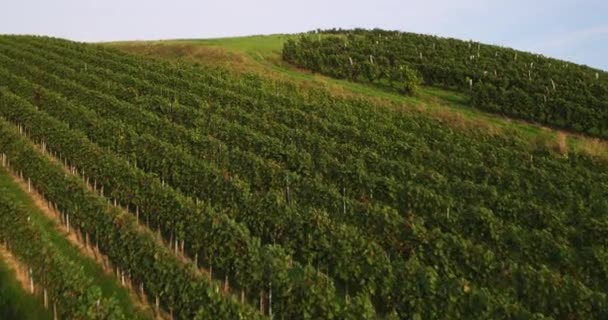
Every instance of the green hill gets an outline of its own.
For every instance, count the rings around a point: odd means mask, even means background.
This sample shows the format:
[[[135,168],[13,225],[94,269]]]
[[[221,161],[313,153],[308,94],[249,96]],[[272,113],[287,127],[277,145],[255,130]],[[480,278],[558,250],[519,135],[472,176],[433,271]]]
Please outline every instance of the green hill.
[[[295,67],[282,59],[283,47],[288,40],[297,40],[301,35],[270,35],[215,39],[195,39],[104,43],[104,45],[147,57],[173,61],[184,61],[212,68],[222,67],[238,72],[257,73],[267,77],[298,83],[306,87],[319,87],[339,96],[346,96],[356,95],[381,101],[382,105],[398,108],[416,109],[436,118],[440,118],[456,127],[471,126],[478,127],[490,132],[514,133],[520,135],[531,144],[536,145],[540,143],[552,148],[560,149],[564,152],[580,152],[602,157],[608,156],[608,148],[602,139],[597,139],[572,132],[504,116],[492,110],[488,113],[482,108],[471,108],[469,92],[460,92],[422,84],[418,89],[415,96],[403,95],[387,85],[352,82],[347,79],[332,78]]]
[[[595,69],[512,49],[468,41],[392,31],[358,30],[330,30],[288,41],[283,52],[283,59],[308,69],[337,77],[400,88],[410,92],[418,81],[417,72],[426,85],[450,88],[468,95],[473,106],[486,110],[605,138],[608,134],[608,73]]]
[[[304,72],[280,60],[283,43],[297,36],[279,36],[94,45],[42,37],[0,36],[0,152],[58,207],[69,212],[74,226],[97,242],[101,251],[136,284],[140,283],[150,303],[176,318],[376,319],[581,318],[608,318],[608,242],[608,169],[603,142],[489,114],[467,107],[468,94],[422,86],[416,96],[404,96],[390,88],[333,79]]]

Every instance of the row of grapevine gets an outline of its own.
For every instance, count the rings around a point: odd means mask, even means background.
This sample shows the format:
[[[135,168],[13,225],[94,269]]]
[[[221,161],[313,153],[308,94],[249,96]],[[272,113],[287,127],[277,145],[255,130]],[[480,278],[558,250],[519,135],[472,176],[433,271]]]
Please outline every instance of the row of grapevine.
[[[288,41],[283,50],[283,58],[287,61],[308,69],[340,78],[349,78],[359,82],[363,76],[370,82],[387,83],[399,82],[400,73],[411,68],[420,74],[425,84],[452,88],[470,95],[472,105],[482,109],[596,136],[608,137],[608,128],[605,124],[608,117],[608,77],[606,72],[533,54],[495,46],[403,32],[378,30],[334,30],[322,31],[321,35],[303,35],[299,39]]]
[[[25,112],[24,111],[22,107],[21,109],[21,113]],[[12,83],[18,83],[18,81],[12,81]],[[65,109],[65,104],[63,105],[64,107],[64,111]],[[49,105],[47,104],[49,103],[45,104],[45,105]]]
[[[325,316],[331,316],[339,306],[332,291],[332,284],[308,267],[302,267],[292,262],[280,249],[273,246],[260,246],[259,242],[249,237],[248,233],[226,217],[212,212],[212,208],[203,204],[195,204],[191,199],[185,198],[171,189],[162,186],[160,181],[131,168],[126,162],[118,161],[104,151],[85,142],[82,136],[66,133],[67,128],[6,91],[2,91],[3,114],[12,120],[24,125],[36,140],[45,141],[48,148],[62,154],[70,154],[67,159],[87,176],[96,178],[96,185],[106,186],[105,191],[110,198],[123,200],[122,205],[138,208],[142,221],[154,228],[162,228],[165,237],[172,239],[205,264],[229,275],[241,289],[246,289],[248,293],[256,293],[269,290],[268,283],[273,289],[273,310],[277,314],[299,313],[298,305],[302,308],[307,305],[307,300],[316,299],[317,312],[328,312]],[[317,287],[319,294],[311,295],[314,291],[301,291],[298,299],[293,299],[281,292],[292,291],[304,284]],[[64,128],[63,132],[54,128]]]
[[[30,268],[30,277],[33,285],[43,287],[45,303],[50,307],[54,309],[54,313],[62,318],[113,319],[124,319],[125,317],[117,302],[115,297],[104,297],[99,287],[93,284],[93,280],[83,272],[83,268],[63,254],[46,239],[41,231],[30,220],[29,214],[23,206],[17,205],[17,201],[9,195],[9,191],[0,189],[0,241],[21,261]],[[3,154],[3,162],[7,160]]]
[[[344,211],[343,214],[333,216],[338,218],[343,217],[346,213],[353,214],[355,219],[365,217],[365,221],[359,225],[369,226],[371,222],[377,225],[374,230],[381,228],[387,224],[402,225],[398,218],[393,217],[391,222],[386,220],[386,215],[390,210],[372,207],[371,210],[383,210],[383,212],[365,212],[370,208],[353,202],[350,196],[344,199],[346,195],[334,188],[326,188],[315,180],[311,180],[305,177],[299,177],[288,172],[286,176],[282,174],[268,177],[265,181],[275,179],[272,183],[275,187],[284,187],[288,178],[291,196],[289,200],[311,203],[323,206],[331,212]],[[252,160],[253,163],[243,165],[244,160],[249,160],[240,153],[233,156],[234,148],[218,153],[213,152],[217,146],[206,147],[206,142],[197,146],[201,152],[196,154],[212,161],[217,158],[227,158],[236,160],[227,166],[232,176],[234,173],[246,175],[252,171],[258,176],[269,172],[272,168],[265,167],[263,162]],[[195,144],[206,137],[190,135],[186,133],[175,136],[174,132],[184,132],[179,128],[150,117],[141,120],[142,125],[147,129],[146,133],[153,133],[149,130],[155,130],[157,135],[161,136],[173,144],[182,144],[193,149],[194,147],[183,142],[183,140],[193,141],[190,144]],[[105,99],[98,99],[93,104],[96,110],[106,117],[110,116],[128,118],[132,118],[134,108],[125,108],[125,104],[112,103],[112,107],[102,107],[109,102]],[[223,123],[218,127],[230,128],[234,126],[229,123]],[[241,136],[240,142],[244,140],[241,131],[235,131],[234,136]],[[259,191],[256,183],[249,190]],[[85,96],[89,97],[95,94],[82,93]],[[145,112],[140,112],[140,116],[146,116]],[[119,112],[116,110],[126,110],[130,111]],[[352,208],[359,208],[355,213]],[[49,83],[47,79],[40,80]],[[250,185],[254,184],[248,179]],[[39,74],[37,71],[31,74]],[[298,197],[301,193],[304,197]],[[223,162],[221,159],[216,162]],[[130,124],[134,124],[131,120]],[[253,170],[247,169],[256,168]]]
[[[288,249],[296,259],[337,278],[338,292],[363,292],[358,297],[346,299],[342,311],[358,309],[369,317],[374,308],[384,316],[394,311],[401,317],[437,318],[446,313],[461,318],[531,317],[533,313],[556,317],[602,318],[605,301],[607,275],[604,242],[608,233],[606,163],[580,154],[558,155],[542,148],[533,150],[517,136],[488,135],[478,130],[455,130],[444,123],[413,112],[396,112],[365,100],[333,97],[324,92],[253,76],[145,60],[98,47],[74,44],[63,40],[8,37],[0,40],[3,79],[7,79],[7,105],[29,102],[41,111],[67,124],[72,131],[82,131],[94,142],[91,154],[104,154],[88,162],[82,157],[62,152],[78,169],[101,185],[123,205],[137,212],[172,245],[184,246],[185,252],[221,278],[226,274],[238,289],[244,285],[236,270],[246,270],[257,258],[242,260],[232,257],[231,252],[259,252],[260,248]],[[215,239],[194,227],[202,214],[242,221],[235,226],[258,237],[242,251],[236,246],[226,246],[220,254],[209,254],[206,245]],[[154,180],[160,190],[170,190],[197,209],[197,203],[181,193],[201,199],[204,211],[179,208],[174,220],[162,203],[146,207],[130,194],[142,194],[139,186]],[[356,267],[365,253],[378,254],[360,240],[373,239],[380,247],[388,272],[370,287],[382,291],[371,292],[372,307],[365,291],[352,285],[362,276],[370,278],[369,270]],[[277,279],[263,278],[256,289],[246,288],[248,302],[256,304],[255,296],[272,293],[273,316],[287,315],[277,304],[287,301]],[[118,161],[120,170],[133,170],[151,179],[138,178],[140,182],[116,184],[114,171],[89,170],[99,163]],[[290,305],[294,317],[316,303],[308,301]],[[341,303],[332,302],[319,309],[339,311]],[[159,209],[167,212],[162,221],[148,212]],[[34,112],[32,105],[10,116],[22,123],[19,112]],[[50,133],[32,129],[39,139]],[[546,291],[557,279],[560,285],[556,290]],[[285,270],[290,269],[290,255],[285,255]],[[251,273],[267,275],[265,267]],[[279,247],[254,244],[278,243]]]
[[[134,218],[128,215],[121,209],[108,205],[107,200],[89,190],[81,179],[67,174],[61,166],[52,162],[36,150],[34,146],[23,137],[3,119],[0,147],[14,170],[18,171],[28,178],[41,194],[49,201],[55,204],[59,210],[70,216],[71,225],[89,238],[91,243],[95,243],[99,250],[106,255],[114,265],[122,270],[134,284],[140,285],[149,297],[157,297],[165,310],[172,311],[178,318],[191,318],[197,314],[214,314],[218,317],[227,319],[260,317],[255,312],[232,299],[220,296],[208,280],[195,274],[190,267],[181,262],[168,249],[161,246],[150,232],[143,231]]]
[[[247,196],[247,190],[236,193],[230,191],[238,188],[239,184],[232,181],[226,183],[219,173],[207,180],[203,180],[207,175],[208,169],[200,165],[200,163],[167,145],[150,138],[142,140],[136,133],[126,132],[123,140],[129,143],[122,147],[115,132],[126,131],[128,127],[117,127],[112,122],[86,114],[66,101],[55,100],[44,88],[38,91],[40,109],[50,110],[54,116],[68,119],[72,128],[83,130],[91,137],[100,137],[97,141],[110,141],[105,147],[117,146],[122,155],[136,154],[137,158],[133,160],[144,168],[158,173],[163,178],[186,191],[200,190],[197,196],[202,198],[213,192],[211,203],[227,206],[243,204],[234,210],[240,219],[248,219],[250,225],[263,225],[251,231],[270,230],[263,233],[273,241],[284,243],[291,241],[286,247],[296,251],[296,257],[304,257],[304,261],[319,264],[316,254],[322,257],[337,257],[333,248],[319,248],[318,243],[332,243],[341,247],[349,247],[362,252],[354,251],[352,256],[344,257],[342,261],[321,260],[324,266],[336,265],[345,267],[337,269],[353,278],[350,288],[356,288],[354,284],[359,283],[363,277],[368,277],[372,282],[381,283],[372,276],[386,274],[386,262],[381,260],[383,254],[380,248],[366,241],[359,241],[356,233],[346,228],[336,227],[329,223],[325,214],[312,211],[311,214],[317,215],[316,225],[310,226],[308,220],[300,218],[299,214],[290,214],[289,218],[281,228],[286,235],[273,236],[276,232],[270,231],[283,210],[289,212],[288,206],[279,210],[270,202],[257,202],[266,208],[257,208]],[[354,263],[357,256],[362,256],[366,252],[375,252],[378,262],[362,261],[361,265]],[[300,240],[297,235],[303,227],[316,234],[310,236],[317,239],[317,243],[310,241],[306,238]],[[151,159],[162,159],[163,155],[173,159],[171,163],[163,169],[162,164],[150,164]],[[10,82],[12,86],[18,85],[20,81],[13,78]],[[178,174],[182,179],[176,181],[172,174]],[[200,180],[187,181],[184,177],[192,177]],[[34,94],[34,89],[29,92],[22,95],[28,96]],[[358,270],[370,270],[360,275]],[[346,283],[347,278],[343,276],[339,279]],[[43,82],[52,86],[52,80]],[[272,194],[265,197],[271,199],[276,196]],[[207,186],[203,191],[197,186]],[[87,95],[83,95],[83,99],[93,94],[92,92]],[[351,245],[346,239],[353,239]],[[369,268],[375,268],[380,271],[373,271]],[[100,102],[95,105],[104,106]],[[137,159],[145,159],[145,161],[137,161]],[[192,176],[187,173],[197,173]],[[88,123],[82,123],[88,119]],[[154,153],[155,149],[160,151]]]

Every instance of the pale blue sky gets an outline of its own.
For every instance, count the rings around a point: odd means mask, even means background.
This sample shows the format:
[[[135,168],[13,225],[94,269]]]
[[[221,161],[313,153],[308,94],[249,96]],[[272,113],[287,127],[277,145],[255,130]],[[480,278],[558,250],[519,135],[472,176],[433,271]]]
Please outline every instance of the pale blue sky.
[[[261,0],[253,1],[235,0],[213,1],[175,0],[171,1],[151,0],[145,1],[111,0],[96,1],[86,0],[6,0],[0,11],[0,33],[51,35],[79,41],[98,41],[177,38],[203,38],[258,34],[302,32],[318,28],[340,27],[345,28],[360,27],[371,28],[376,27],[482,41],[540,53],[608,70],[608,0],[503,0],[493,1],[471,0],[456,1],[444,0],[408,1],[384,0],[371,1],[345,0],[301,0],[297,1]]]

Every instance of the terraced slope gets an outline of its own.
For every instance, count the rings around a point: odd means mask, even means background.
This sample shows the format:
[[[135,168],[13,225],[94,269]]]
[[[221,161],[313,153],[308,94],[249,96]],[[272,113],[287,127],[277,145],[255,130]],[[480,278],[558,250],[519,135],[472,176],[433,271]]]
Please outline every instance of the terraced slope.
[[[292,81],[222,69],[145,59],[102,47],[46,38],[1,36],[0,42],[0,114],[3,118],[0,150],[53,202],[107,255],[110,261],[163,310],[177,318],[282,318],[286,319],[431,318],[606,318],[608,269],[606,242],[608,231],[608,165],[604,160],[578,153],[560,154],[542,144],[532,146],[522,135],[492,134],[475,127],[456,128],[421,111],[391,108],[361,97],[340,97],[317,87],[310,90]],[[40,151],[33,143],[51,152],[53,159]],[[27,136],[20,136],[14,125],[20,126]]]

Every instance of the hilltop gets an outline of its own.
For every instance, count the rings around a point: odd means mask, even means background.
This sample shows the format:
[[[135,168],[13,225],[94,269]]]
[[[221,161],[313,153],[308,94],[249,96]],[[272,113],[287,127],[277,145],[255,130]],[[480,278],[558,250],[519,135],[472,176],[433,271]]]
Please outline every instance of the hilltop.
[[[102,44],[127,52],[158,59],[188,62],[214,68],[220,66],[237,72],[256,73],[271,78],[294,82],[307,87],[319,87],[329,91],[338,96],[346,96],[355,95],[380,101],[383,105],[398,109],[402,108],[417,110],[436,118],[442,119],[450,125],[457,127],[475,127],[482,128],[491,134],[501,132],[508,135],[514,134],[520,136],[534,146],[541,144],[565,154],[569,152],[581,152],[604,158],[608,156],[608,145],[603,139],[528,121],[470,107],[470,101],[464,93],[435,86],[423,85],[414,97],[405,96],[386,86],[377,86],[334,78],[294,66],[282,59],[282,52],[284,44],[291,40],[297,40],[304,35],[292,35],[280,34],[231,38],[209,39],[185,39],[154,41],[113,42]],[[507,52],[516,52],[507,48]]]

